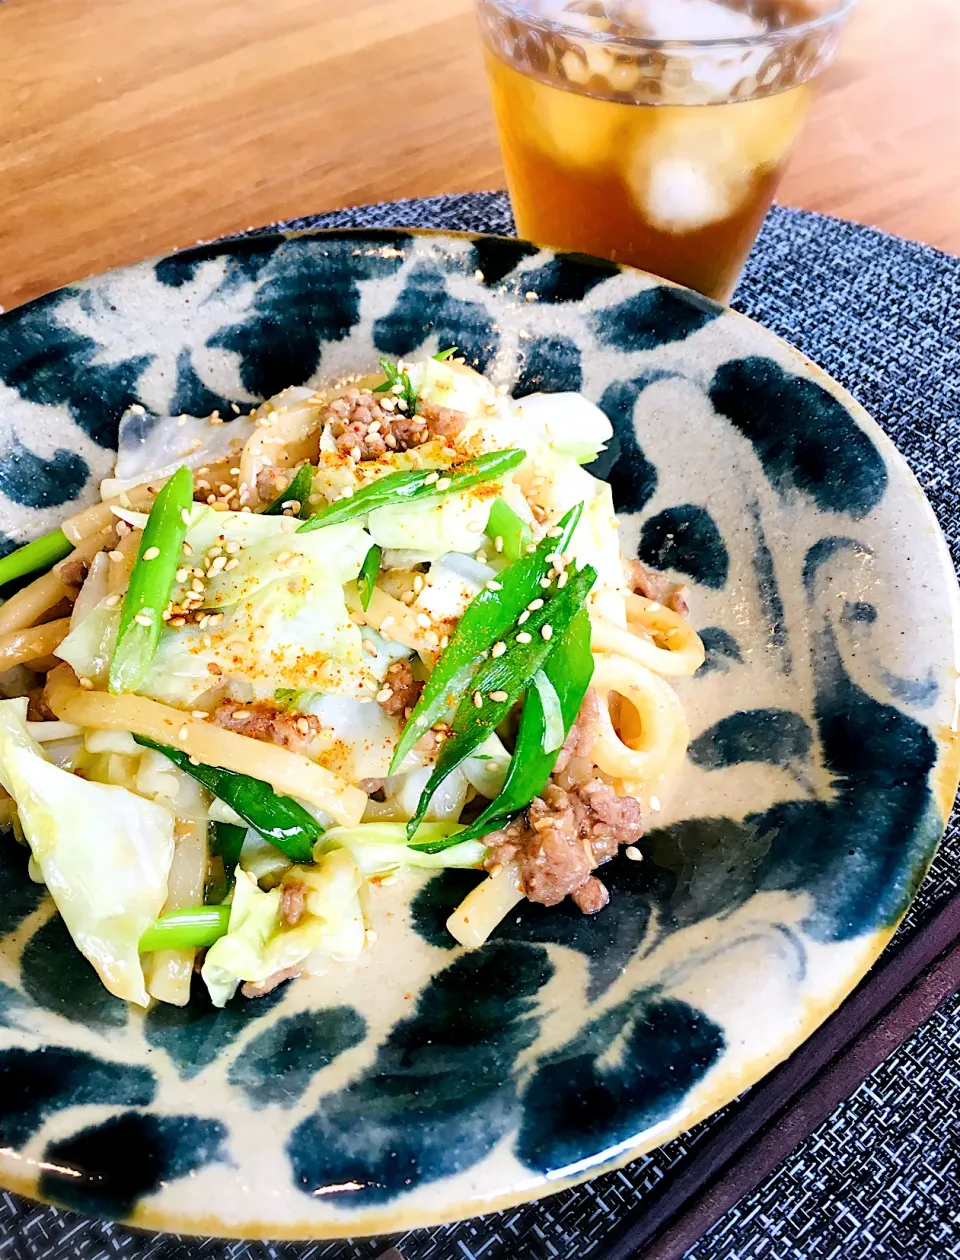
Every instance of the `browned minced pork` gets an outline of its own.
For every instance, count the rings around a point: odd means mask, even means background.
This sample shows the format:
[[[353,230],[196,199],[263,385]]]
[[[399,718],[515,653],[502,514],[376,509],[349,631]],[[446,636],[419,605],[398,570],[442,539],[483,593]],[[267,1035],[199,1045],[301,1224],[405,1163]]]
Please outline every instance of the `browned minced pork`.
[[[673,583],[664,576],[648,569],[638,560],[627,560],[625,564],[628,584],[633,591],[645,598],[659,602],[669,609],[684,617],[688,616],[689,608],[686,599],[686,585]]]
[[[295,926],[300,920],[305,912],[306,906],[307,885],[301,881],[292,881],[281,885],[280,917],[283,924],[290,927]]]
[[[582,886],[571,894],[571,898],[584,914],[593,914],[604,908],[609,903],[609,893],[605,885],[595,877],[591,875]]]
[[[279,708],[266,702],[244,704],[224,698],[217,706],[213,714],[213,720],[223,728],[265,742],[270,742],[297,752],[302,752],[310,740],[322,732],[322,724],[315,716],[302,714]]]
[[[280,970],[261,982],[246,982],[241,989],[242,995],[246,998],[258,998],[268,994],[287,980],[297,978],[300,974],[302,969],[298,966],[293,966]]]
[[[298,470],[271,465],[259,469],[256,478],[257,495],[265,503],[273,503],[287,487],[291,484]]]
[[[393,395],[376,395],[368,390],[351,389],[341,397],[332,400],[322,414],[322,421],[329,424],[340,454],[364,460],[381,459],[390,452],[402,451],[421,445],[432,437],[451,438],[458,434],[468,419],[464,413],[429,403],[422,403],[413,417],[396,407]]]
[[[590,872],[615,855],[619,846],[635,843],[643,832],[639,803],[632,797],[618,797],[611,786],[595,778],[568,792],[554,783],[547,784],[542,797],[535,798],[523,816],[487,838],[491,849],[488,868],[514,860],[519,864],[521,883],[527,899],[550,906],[558,904],[568,895],[578,894],[574,900],[585,913],[592,913],[606,905],[606,888]]]
[[[44,687],[39,687],[28,692],[28,701],[27,718],[31,721],[43,721],[56,720],[56,716],[50,708],[46,698]]]
[[[89,571],[89,563],[81,558],[70,558],[65,561],[58,570],[61,581],[67,586],[78,588],[82,586]]]
[[[384,685],[378,695],[378,701],[386,714],[390,716],[402,716],[416,705],[424,684],[415,678],[409,660],[403,659],[392,664],[387,670]]]
[[[599,702],[594,688],[588,688],[579,712],[559,753],[554,769],[555,776],[564,771],[574,759],[587,759],[591,752],[596,738],[599,715]]]

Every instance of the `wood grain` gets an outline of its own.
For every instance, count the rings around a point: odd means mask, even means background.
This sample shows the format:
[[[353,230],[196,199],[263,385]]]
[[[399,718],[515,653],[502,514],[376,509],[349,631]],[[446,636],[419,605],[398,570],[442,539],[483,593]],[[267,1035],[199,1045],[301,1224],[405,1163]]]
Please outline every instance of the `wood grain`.
[[[91,272],[252,225],[366,201],[501,186],[503,180],[469,0],[159,0],[10,0],[0,5],[0,302],[7,307]],[[863,0],[782,188],[781,201],[874,224],[960,254],[960,4],[955,0]]]

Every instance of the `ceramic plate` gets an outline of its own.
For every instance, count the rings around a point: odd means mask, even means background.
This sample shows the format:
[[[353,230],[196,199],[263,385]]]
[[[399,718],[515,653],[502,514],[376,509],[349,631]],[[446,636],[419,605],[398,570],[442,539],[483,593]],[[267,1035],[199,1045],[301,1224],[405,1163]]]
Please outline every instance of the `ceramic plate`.
[[[387,1231],[462,1217],[536,1197],[617,1166],[682,1131],[730,1100],[793,1050],[852,988],[887,942],[929,865],[958,785],[955,715],[958,590],[932,510],[892,445],[852,398],[794,350],[745,318],[645,274],[504,239],[385,231],[339,231],[221,243],[112,272],[23,306],[0,319],[0,526],[8,549],[87,502],[111,464],[120,413],[136,401],[152,412],[228,415],[285,387],[375,367],[377,355],[412,356],[456,344],[471,363],[518,396],[537,390],[584,390],[612,419],[617,440],[594,469],[613,483],[625,551],[690,583],[692,619],[707,645],[707,663],[680,687],[693,735],[686,763],[649,819],[641,863],[618,859],[603,869],[612,904],[595,918],[527,903],[476,953],[455,948],[443,920],[477,875],[455,871],[381,890],[371,912],[379,943],[358,962],[216,1013],[198,993],[189,1007],[133,1011],[104,992],[27,871],[23,849],[0,836],[0,1180],[8,1187],[84,1211],[177,1231],[261,1237],[309,1237]]]

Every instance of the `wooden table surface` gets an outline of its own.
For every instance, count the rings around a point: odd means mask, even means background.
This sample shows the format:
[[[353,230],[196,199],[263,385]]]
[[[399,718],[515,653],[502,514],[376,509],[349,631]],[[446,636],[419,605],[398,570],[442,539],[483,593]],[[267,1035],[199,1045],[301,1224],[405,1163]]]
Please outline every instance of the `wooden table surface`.
[[[503,179],[469,0],[23,0],[0,3],[0,303],[7,307],[91,272],[256,224],[365,201],[502,186]],[[780,201],[865,222],[960,254],[960,0],[863,0],[780,191]]]

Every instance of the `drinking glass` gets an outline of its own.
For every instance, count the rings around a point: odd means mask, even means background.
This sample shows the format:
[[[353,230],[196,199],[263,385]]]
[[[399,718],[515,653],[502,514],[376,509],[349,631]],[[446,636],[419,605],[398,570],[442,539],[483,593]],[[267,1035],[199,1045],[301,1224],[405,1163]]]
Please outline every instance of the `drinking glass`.
[[[810,108],[817,79],[835,56],[842,26],[856,0],[477,0],[477,9],[509,190],[519,234],[541,245],[594,254],[643,267],[723,302],[729,299]]]

